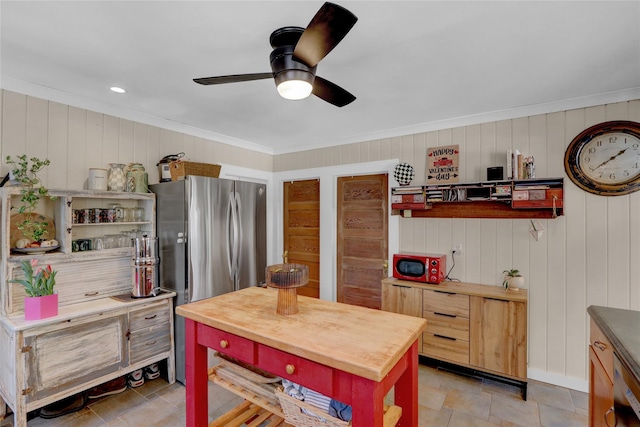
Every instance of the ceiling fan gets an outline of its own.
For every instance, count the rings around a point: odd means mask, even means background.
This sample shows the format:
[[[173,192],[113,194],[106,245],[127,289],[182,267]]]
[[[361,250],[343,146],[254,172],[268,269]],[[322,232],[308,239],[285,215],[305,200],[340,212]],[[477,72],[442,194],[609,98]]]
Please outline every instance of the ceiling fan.
[[[270,36],[270,43],[273,49],[270,55],[270,59],[272,72],[266,73],[242,74],[200,78],[195,78],[194,82],[204,85],[231,83],[274,78],[279,94],[286,99],[296,100],[306,98],[312,93],[327,102],[339,107],[343,107],[357,99],[351,93],[331,82],[316,75],[317,64],[343,39],[357,21],[357,17],[345,8],[327,1],[318,11],[309,24],[306,29],[299,27],[285,27],[275,30]]]

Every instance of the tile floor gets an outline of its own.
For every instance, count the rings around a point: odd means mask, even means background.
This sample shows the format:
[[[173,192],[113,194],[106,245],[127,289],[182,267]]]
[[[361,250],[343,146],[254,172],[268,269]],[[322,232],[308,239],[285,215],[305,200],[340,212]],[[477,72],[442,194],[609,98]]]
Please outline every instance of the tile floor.
[[[421,364],[419,370],[419,426],[477,427],[494,426],[510,427],[519,426],[554,426],[561,427],[584,426],[588,425],[588,394],[534,381],[528,383],[528,401],[521,400],[519,388],[479,377],[461,375]],[[162,378],[146,382],[143,386],[90,402],[85,408],[75,413],[53,419],[32,418],[28,423],[28,427],[91,427],[98,426],[137,427],[144,426],[181,427],[185,425],[185,389],[179,382],[169,386]],[[209,389],[210,420],[213,420],[241,402],[241,398],[211,383]],[[12,427],[12,415],[0,422],[0,427]]]

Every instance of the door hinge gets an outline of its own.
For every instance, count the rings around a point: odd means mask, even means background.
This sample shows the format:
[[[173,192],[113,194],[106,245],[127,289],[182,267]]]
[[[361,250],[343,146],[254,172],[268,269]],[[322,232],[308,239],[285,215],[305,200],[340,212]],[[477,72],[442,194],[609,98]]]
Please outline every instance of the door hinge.
[[[24,389],[21,391],[21,395],[25,396],[26,395],[30,394],[34,391],[33,390],[30,386],[29,388]]]
[[[21,352],[24,353],[31,351],[32,347],[33,346],[25,346],[21,348]]]
[[[131,333],[129,329],[127,330],[125,335],[128,341],[130,340],[130,337]]]

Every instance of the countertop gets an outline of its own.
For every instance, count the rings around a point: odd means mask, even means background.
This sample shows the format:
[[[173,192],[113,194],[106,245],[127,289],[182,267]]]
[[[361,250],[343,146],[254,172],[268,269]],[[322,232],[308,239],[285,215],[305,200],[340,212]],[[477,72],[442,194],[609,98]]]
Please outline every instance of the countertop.
[[[640,381],[640,311],[636,311],[598,306],[589,306],[587,312],[610,341],[614,348],[614,351],[618,356],[627,366],[635,377],[637,381]]]
[[[176,292],[164,291],[155,297],[141,298],[118,299],[117,296],[108,296],[89,301],[59,306],[57,316],[49,317],[44,319],[32,320],[25,320],[23,312],[13,316],[4,317],[0,317],[0,322],[4,323],[11,330],[15,331],[26,330],[35,326],[41,327],[68,321],[83,316],[105,312],[110,312],[121,309],[125,311],[134,306],[140,306],[164,299],[173,298]]]
[[[276,315],[277,290],[252,287],[238,291],[176,307],[176,313],[189,319],[303,358],[378,382],[384,378],[421,334],[426,325],[426,320],[409,316],[302,296],[298,296],[299,313],[291,315]]]

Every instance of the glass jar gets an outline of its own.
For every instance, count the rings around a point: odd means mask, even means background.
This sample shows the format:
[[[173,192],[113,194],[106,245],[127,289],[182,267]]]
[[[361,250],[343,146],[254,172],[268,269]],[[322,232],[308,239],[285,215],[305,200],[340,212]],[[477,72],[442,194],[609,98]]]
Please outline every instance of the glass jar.
[[[144,208],[142,207],[136,207],[134,208],[133,209],[133,221],[136,222],[144,222]]]
[[[140,163],[133,163],[128,165],[128,170],[126,174],[127,179],[126,190],[128,192],[148,193],[148,175],[145,170],[144,166]]]
[[[124,222],[124,209],[120,204],[116,203],[110,205],[110,207],[114,212],[114,222]]]

